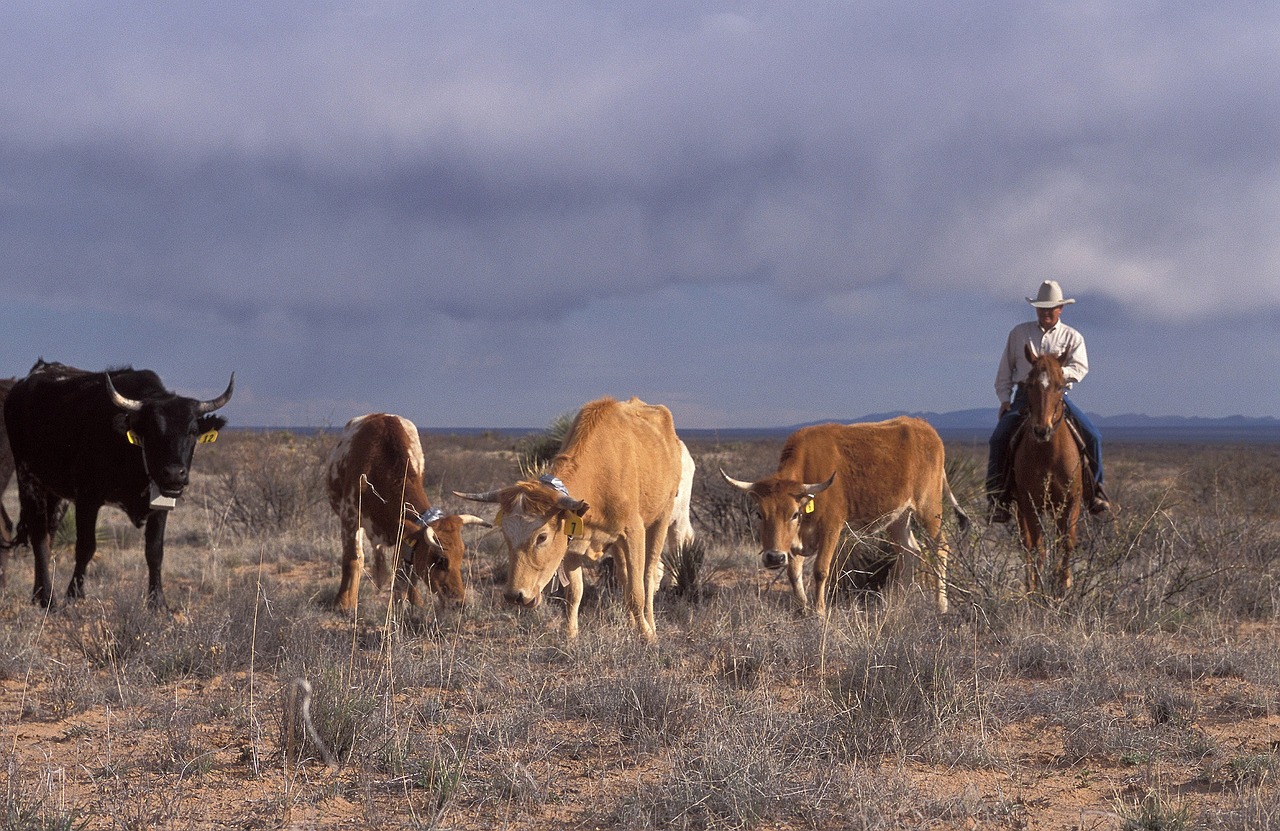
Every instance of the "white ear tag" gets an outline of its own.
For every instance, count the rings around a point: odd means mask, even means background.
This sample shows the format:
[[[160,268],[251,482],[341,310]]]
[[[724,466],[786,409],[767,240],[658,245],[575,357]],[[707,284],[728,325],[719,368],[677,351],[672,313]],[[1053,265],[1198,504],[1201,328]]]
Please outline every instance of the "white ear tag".
[[[140,438],[131,429],[126,432],[126,438],[130,444],[140,446],[141,444]]]
[[[217,430],[209,430],[202,434],[198,438],[198,443],[202,444],[215,442],[217,440],[218,432]]]
[[[572,537],[582,536],[584,526],[582,517],[576,514],[571,513],[564,519],[564,531],[567,536]]]

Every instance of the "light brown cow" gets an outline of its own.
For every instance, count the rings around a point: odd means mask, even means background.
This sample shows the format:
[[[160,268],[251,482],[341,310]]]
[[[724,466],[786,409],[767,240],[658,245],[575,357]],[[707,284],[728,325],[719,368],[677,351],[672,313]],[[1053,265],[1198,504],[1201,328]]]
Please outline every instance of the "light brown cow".
[[[664,406],[647,404],[635,397],[624,403],[605,397],[581,408],[548,474],[487,493],[457,495],[474,500],[501,504],[500,524],[509,550],[509,573],[505,596],[509,601],[532,607],[541,602],[542,592],[559,569],[567,585],[566,630],[570,638],[578,636],[578,615],[583,589],[582,565],[608,549],[612,552],[628,612],[642,639],[656,641],[653,605],[663,547],[681,477],[681,455],[670,412]]]
[[[791,435],[784,446],[776,473],[755,483],[739,481],[720,471],[729,483],[749,494],[760,508],[760,533],[764,566],[787,569],[794,596],[803,609],[809,608],[802,575],[804,557],[815,555],[814,586],[817,613],[825,616],[829,571],[843,528],[860,533],[885,533],[900,553],[895,568],[898,583],[921,576],[933,587],[939,611],[947,610],[946,573],[948,550],[942,527],[942,498],[945,493],[955,510],[962,530],[969,521],[952,494],[945,474],[943,443],[934,429],[921,419],[900,417],[884,422],[848,425],[826,424],[802,428]],[[913,515],[920,522],[934,552],[927,563],[910,527]]]
[[[417,606],[423,602],[412,581],[417,576],[441,599],[458,602],[465,600],[465,587],[461,570],[465,549],[461,530],[467,525],[491,526],[488,522],[474,515],[447,515],[432,507],[423,487],[424,458],[417,427],[409,420],[396,415],[377,413],[354,418],[347,424],[328,461],[327,480],[330,503],[342,524],[342,579],[334,604],[344,610],[356,608],[367,534],[375,553],[373,576],[379,587],[385,587],[388,576],[385,550],[395,552],[397,595],[406,595]]]

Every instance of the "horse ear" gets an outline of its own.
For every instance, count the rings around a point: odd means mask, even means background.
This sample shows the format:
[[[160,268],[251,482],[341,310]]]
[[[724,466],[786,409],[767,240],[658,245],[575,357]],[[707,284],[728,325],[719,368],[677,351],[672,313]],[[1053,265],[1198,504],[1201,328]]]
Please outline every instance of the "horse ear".
[[[1070,353],[1065,350],[1055,356],[1059,364],[1064,365],[1066,364],[1069,358]]]
[[[1038,355],[1030,341],[1024,344],[1024,351],[1028,361],[1034,363],[1038,356]]]

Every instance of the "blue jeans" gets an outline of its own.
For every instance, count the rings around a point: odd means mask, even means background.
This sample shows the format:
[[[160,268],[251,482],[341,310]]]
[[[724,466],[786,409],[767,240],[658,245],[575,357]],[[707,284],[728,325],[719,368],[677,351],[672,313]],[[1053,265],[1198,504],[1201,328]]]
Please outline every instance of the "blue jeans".
[[[1019,386],[1008,411],[999,420],[989,440],[989,455],[987,475],[987,493],[999,496],[1004,490],[1003,474],[1007,467],[1009,444],[1026,402],[1026,396]],[[1101,488],[1104,478],[1102,460],[1101,434],[1082,409],[1076,407],[1069,397],[1064,395],[1064,402],[1068,415],[1079,428],[1084,444],[1084,449],[1094,475],[1097,486]]]

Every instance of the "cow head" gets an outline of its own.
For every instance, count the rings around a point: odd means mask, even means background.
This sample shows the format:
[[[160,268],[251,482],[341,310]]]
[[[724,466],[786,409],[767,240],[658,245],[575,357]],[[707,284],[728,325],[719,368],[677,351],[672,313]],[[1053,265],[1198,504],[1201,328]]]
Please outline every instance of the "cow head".
[[[542,592],[559,568],[567,552],[574,524],[581,525],[581,518],[588,509],[587,503],[577,500],[541,481],[526,480],[503,489],[482,494],[454,493],[462,498],[500,504],[500,519],[495,523],[501,528],[509,553],[509,569],[507,587],[504,594],[507,601],[534,608],[541,602]]]
[[[490,523],[478,516],[464,514],[460,515],[446,515],[422,524],[406,519],[404,527],[406,541],[413,550],[412,570],[440,600],[460,604],[465,601],[466,592],[462,572],[465,549],[462,533],[464,527],[473,524],[491,528]]]
[[[748,494],[755,501],[758,511],[762,564],[768,568],[779,568],[785,565],[791,555],[804,552],[800,531],[805,514],[811,511],[815,496],[830,487],[836,477],[834,472],[823,482],[811,484],[781,478],[775,475],[754,483],[732,479],[721,469],[721,476],[732,486]]]
[[[231,400],[234,387],[234,372],[224,393],[215,399],[200,401],[166,392],[141,399],[130,399],[120,394],[114,387],[110,375],[103,373],[111,400],[122,412],[116,418],[116,427],[134,444],[139,445],[147,474],[161,494],[167,497],[179,497],[188,483],[191,461],[197,441],[226,425],[226,418],[211,414]]]

